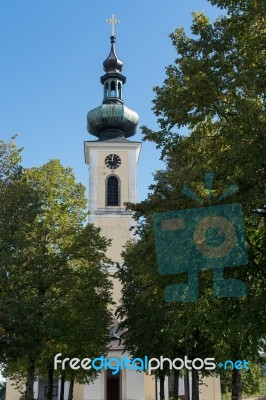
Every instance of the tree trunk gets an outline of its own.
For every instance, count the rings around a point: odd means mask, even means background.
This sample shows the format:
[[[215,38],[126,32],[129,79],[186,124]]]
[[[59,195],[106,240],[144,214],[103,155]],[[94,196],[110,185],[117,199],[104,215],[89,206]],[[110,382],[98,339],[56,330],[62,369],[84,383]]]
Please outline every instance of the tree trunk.
[[[74,384],[74,379],[71,379],[70,382],[69,389],[68,400],[73,400],[73,396]]]
[[[65,383],[66,373],[66,371],[64,370],[63,369],[61,374],[60,389],[60,400],[64,400]]]
[[[198,370],[192,369],[192,400],[199,400],[199,374]]]
[[[25,396],[26,400],[34,400],[34,394],[33,387],[34,383],[35,367],[35,360],[30,360],[30,364],[28,368],[27,369],[27,376],[26,381]]]
[[[175,369],[174,368],[174,372],[173,377],[174,377],[173,386],[173,396],[174,400],[178,400],[179,396],[179,381],[180,371]]]
[[[159,378],[160,386],[160,392],[159,394],[160,400],[164,400],[165,399],[164,386],[164,382],[165,378],[164,376],[160,376]]]
[[[242,400],[242,372],[241,370],[233,369],[232,372],[232,394],[231,399],[234,400]]]
[[[49,362],[48,367],[47,374],[48,372],[48,383],[46,399],[49,400],[53,400],[53,379],[54,367],[53,362]]]
[[[185,400],[191,400],[190,396],[190,392],[189,377],[189,372],[190,371],[186,370],[184,379],[185,389]]]

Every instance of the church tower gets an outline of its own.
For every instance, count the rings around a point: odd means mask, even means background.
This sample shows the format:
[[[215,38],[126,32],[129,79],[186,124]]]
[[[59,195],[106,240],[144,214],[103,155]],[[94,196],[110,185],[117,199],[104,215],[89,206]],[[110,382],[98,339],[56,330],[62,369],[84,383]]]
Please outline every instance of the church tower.
[[[103,101],[101,106],[89,111],[87,118],[87,126],[88,132],[97,137],[98,141],[85,141],[85,160],[89,167],[89,198],[90,222],[102,228],[102,233],[113,240],[109,256],[115,261],[120,261],[120,251],[122,246],[129,237],[126,231],[130,228],[132,213],[125,210],[124,202],[136,202],[137,190],[137,175],[136,170],[141,144],[127,139],[135,134],[138,122],[138,114],[124,105],[123,98],[123,87],[127,78],[121,74],[123,64],[116,55],[115,46],[115,36],[111,35],[111,50],[109,56],[103,63],[105,74],[100,78],[103,85]]]
[[[131,211],[126,210],[125,203],[130,202],[135,203],[137,199],[137,164],[142,143],[128,139],[135,135],[139,118],[137,113],[124,105],[123,90],[127,79],[122,73],[123,63],[117,56],[115,46],[116,40],[113,29],[111,37],[111,48],[109,56],[103,63],[104,74],[100,79],[103,86],[103,98],[102,105],[90,111],[87,116],[87,131],[97,139],[85,142],[85,161],[89,166],[89,209],[90,213],[89,220],[96,226],[101,228],[101,234],[107,238],[112,239],[107,255],[114,263],[109,269],[110,277],[116,271],[115,262],[122,262],[121,253],[126,242],[132,238],[130,228],[134,223]],[[83,399],[90,400],[145,400],[154,399],[155,383],[153,379],[143,373],[123,369],[119,374],[113,375],[108,370],[101,373],[95,382],[84,387]],[[108,358],[119,358],[124,356],[123,349],[119,340],[119,336],[114,328]],[[121,287],[119,281],[112,278],[114,287],[113,292],[113,299],[117,305],[121,296]]]
[[[89,200],[90,222],[101,228],[102,235],[113,240],[107,255],[114,262],[121,262],[121,253],[125,244],[130,238],[130,228],[133,224],[132,212],[125,209],[125,202],[137,202],[137,164],[142,143],[129,140],[135,134],[139,118],[137,113],[124,105],[123,96],[123,89],[127,78],[121,73],[123,64],[116,54],[115,45],[116,39],[112,34],[110,54],[103,63],[105,73],[100,79],[103,86],[103,100],[102,105],[88,112],[87,119],[87,129],[90,134],[96,136],[97,140],[85,141],[85,161],[89,166]],[[114,300],[118,301],[120,290],[115,283],[114,294]]]

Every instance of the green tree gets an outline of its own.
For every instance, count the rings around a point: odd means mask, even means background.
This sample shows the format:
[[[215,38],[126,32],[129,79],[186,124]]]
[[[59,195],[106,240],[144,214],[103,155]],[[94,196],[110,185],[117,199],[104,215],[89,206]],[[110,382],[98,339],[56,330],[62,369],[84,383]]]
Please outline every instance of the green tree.
[[[4,382],[0,382],[0,398],[1,400],[5,400],[6,394],[6,383]]]
[[[215,353],[215,345],[214,334],[210,335],[210,331],[206,326],[206,302],[212,300],[209,293],[199,305],[189,304],[164,302],[164,288],[168,285],[173,283],[173,277],[161,276],[158,271],[154,239],[148,217],[148,222],[142,223],[138,230],[140,240],[128,244],[124,253],[124,265],[120,266],[117,275],[123,286],[121,304],[117,312],[121,320],[120,326],[124,331],[123,339],[127,349],[133,357],[142,357],[146,355],[150,358],[154,357],[160,359],[161,356],[171,359],[188,357],[192,359],[199,357],[205,358],[210,356],[210,352]],[[178,400],[178,382],[179,374],[177,370],[171,371],[166,360],[163,369],[152,371],[160,381],[160,399],[164,399],[163,385],[165,377],[174,371],[174,398]],[[194,397],[199,396],[199,375],[195,369],[192,376]],[[175,279],[175,283],[185,283],[185,273]]]
[[[49,370],[50,382],[48,394],[51,398],[51,379],[53,372],[51,365],[54,350],[58,349],[65,353],[70,347],[70,342],[75,343],[75,348],[83,357],[93,348],[100,352],[105,352],[108,339],[108,327],[110,314],[106,306],[110,301],[110,285],[103,267],[108,261],[105,255],[109,241],[101,237],[98,229],[89,224],[85,224],[86,219],[84,187],[76,182],[72,170],[64,167],[56,160],[52,160],[40,168],[33,168],[23,171],[23,178],[36,203],[30,203],[30,220],[24,219],[25,207],[17,213],[22,222],[21,227],[14,222],[14,232],[10,232],[6,224],[7,235],[17,238],[16,242],[5,238],[4,227],[1,238],[6,244],[6,257],[1,264],[1,287],[2,293],[0,302],[3,334],[1,341],[5,356],[6,374],[12,378],[18,379],[25,378],[26,387],[25,397],[33,400],[33,385],[37,372],[43,371],[46,365]],[[99,328],[96,335],[96,326],[91,324],[93,317],[97,321]],[[91,322],[85,330],[85,322]],[[20,193],[22,189],[16,187],[16,191]],[[22,235],[25,239],[20,243]]]
[[[0,290],[0,317],[1,335],[0,339],[1,355],[1,363],[7,362],[7,352],[14,355],[20,352],[21,346],[19,341],[17,347],[10,348],[10,337],[15,333],[15,327],[10,327],[10,321],[16,318],[16,311],[9,309],[9,298],[7,292],[8,281],[12,278],[12,274],[16,275],[19,269],[24,270],[27,258],[24,255],[24,249],[29,242],[28,237],[30,233],[30,225],[35,220],[40,204],[38,196],[33,188],[28,184],[25,172],[20,164],[21,160],[20,154],[22,150],[17,148],[13,137],[9,143],[2,141],[0,143],[0,255],[0,275],[1,279]],[[18,265],[17,260],[20,256],[20,265]],[[12,264],[12,272],[10,267]]]
[[[166,68],[166,79],[162,87],[155,87],[154,111],[158,118],[159,132],[154,132],[143,126],[144,138],[155,142],[162,151],[162,157],[166,163],[166,170],[157,172],[155,176],[155,183],[152,187],[153,191],[147,200],[138,205],[130,206],[136,213],[137,218],[145,218],[147,222],[154,211],[166,211],[197,207],[195,202],[182,196],[181,189],[185,183],[203,199],[203,206],[208,205],[207,196],[203,180],[204,172],[211,171],[215,173],[216,181],[212,195],[221,194],[234,180],[241,189],[230,199],[224,200],[221,204],[229,202],[240,202],[243,208],[250,262],[246,268],[227,269],[227,277],[240,278],[248,285],[248,297],[238,299],[215,299],[211,297],[210,276],[205,272],[201,280],[200,301],[196,304],[187,304],[182,315],[187,317],[186,324],[194,334],[192,340],[197,344],[197,333],[210,338],[210,342],[214,344],[214,353],[216,357],[237,359],[248,358],[254,362],[259,358],[258,352],[263,345],[265,336],[265,264],[266,258],[265,227],[259,217],[251,215],[249,209],[265,204],[266,184],[265,152],[266,144],[266,121],[265,98],[266,77],[265,2],[245,0],[238,2],[226,0],[211,2],[227,10],[227,15],[219,18],[212,24],[203,13],[193,13],[192,37],[185,34],[184,28],[179,28],[170,36],[178,54],[174,64]],[[233,370],[231,388],[232,400],[240,400],[242,395],[241,371]],[[191,134],[186,137],[180,137],[177,128],[186,127]],[[198,341],[198,352],[205,352],[201,345]],[[131,256],[133,260],[137,255],[137,249]],[[151,224],[147,223],[147,229],[152,230]],[[194,393],[193,400],[198,398],[198,394]]]

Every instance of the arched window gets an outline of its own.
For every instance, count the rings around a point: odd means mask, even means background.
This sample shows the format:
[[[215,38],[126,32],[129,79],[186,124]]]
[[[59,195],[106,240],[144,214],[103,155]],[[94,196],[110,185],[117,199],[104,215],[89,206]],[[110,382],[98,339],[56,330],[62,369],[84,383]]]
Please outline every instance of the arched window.
[[[122,99],[122,87],[120,81],[118,84],[118,95],[119,99]]]
[[[106,195],[107,202],[107,206],[119,206],[119,182],[117,177],[112,175],[107,180],[107,188],[106,186],[107,192],[107,197]]]
[[[111,84],[111,94],[110,92],[111,97],[115,97],[116,96],[115,81],[112,81]]]
[[[108,84],[106,81],[104,89],[104,97],[108,97]]]

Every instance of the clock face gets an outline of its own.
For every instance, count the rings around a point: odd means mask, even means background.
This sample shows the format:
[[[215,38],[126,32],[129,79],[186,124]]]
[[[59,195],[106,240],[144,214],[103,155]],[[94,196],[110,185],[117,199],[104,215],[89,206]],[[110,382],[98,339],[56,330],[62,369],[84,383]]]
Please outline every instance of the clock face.
[[[113,169],[114,169],[118,168],[121,164],[121,160],[119,156],[115,154],[109,154],[105,159],[105,164],[108,168]]]

